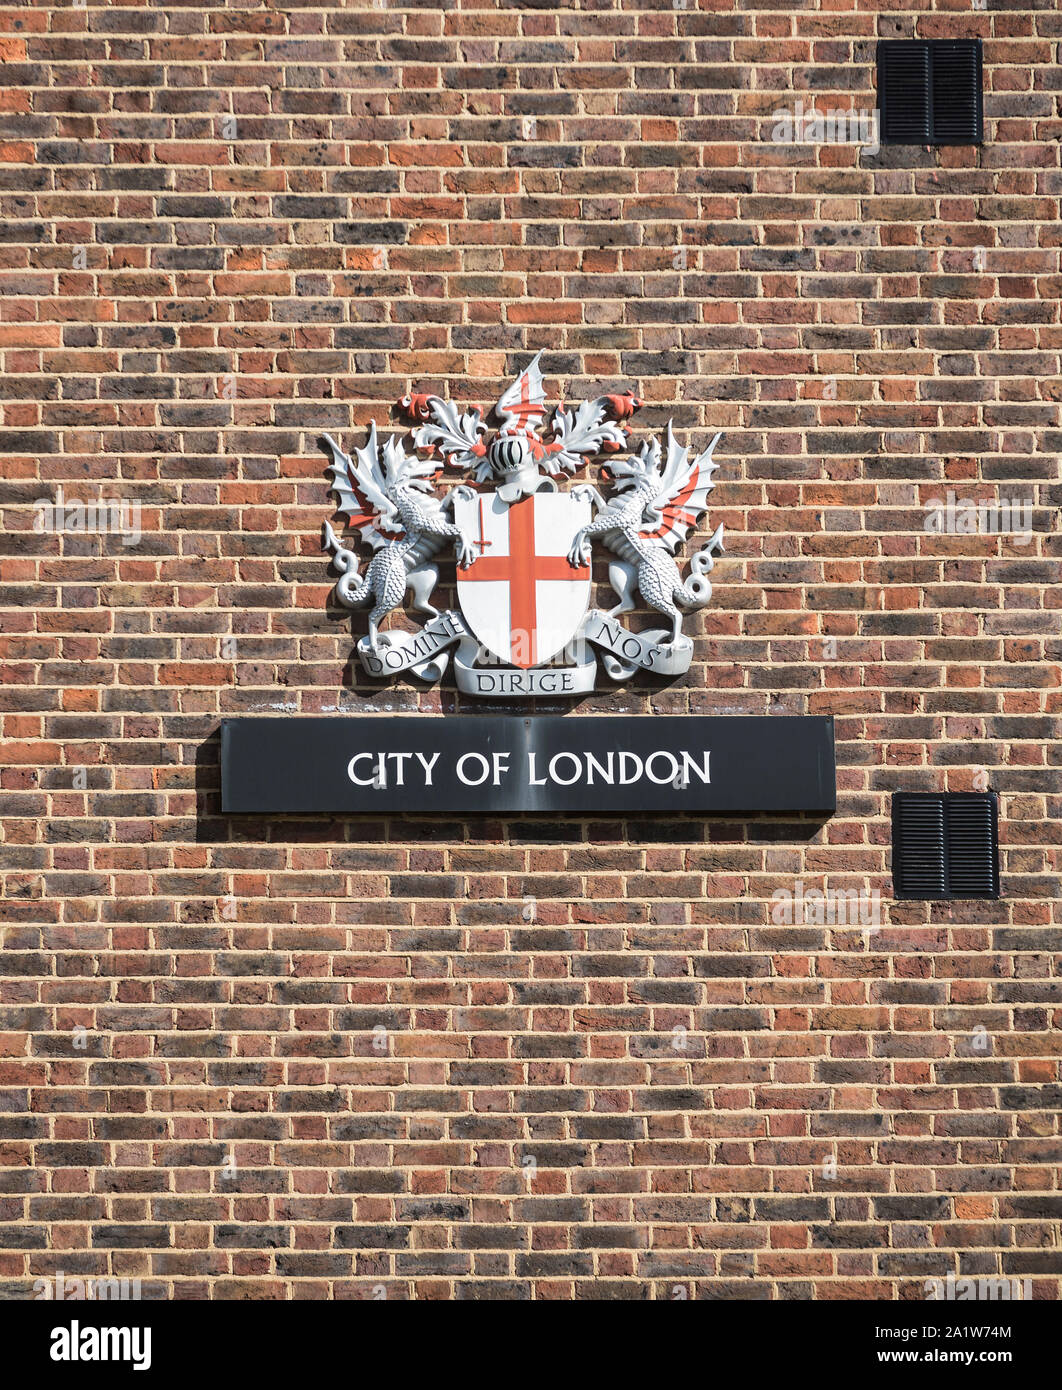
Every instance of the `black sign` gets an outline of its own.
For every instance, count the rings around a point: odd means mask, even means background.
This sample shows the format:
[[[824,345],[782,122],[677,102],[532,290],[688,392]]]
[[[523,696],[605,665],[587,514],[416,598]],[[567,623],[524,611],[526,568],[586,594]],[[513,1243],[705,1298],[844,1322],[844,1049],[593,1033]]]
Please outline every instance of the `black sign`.
[[[359,813],[489,812],[616,813],[643,812],[834,812],[836,800],[832,718],[815,716],[469,717],[398,716],[252,717],[222,721],[222,813],[344,812]]]

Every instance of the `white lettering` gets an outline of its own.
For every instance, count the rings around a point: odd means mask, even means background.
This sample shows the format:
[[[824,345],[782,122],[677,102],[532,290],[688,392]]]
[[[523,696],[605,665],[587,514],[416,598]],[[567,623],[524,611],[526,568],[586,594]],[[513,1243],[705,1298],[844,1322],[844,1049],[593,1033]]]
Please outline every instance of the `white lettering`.
[[[682,753],[683,767],[683,778],[688,785],[691,772],[696,774],[704,784],[710,784],[709,768],[710,750],[702,751],[703,767],[698,767],[691,754],[684,749]]]
[[[586,754],[587,764],[587,777],[588,785],[593,785],[595,771],[599,774],[603,782],[607,784],[612,784],[614,779],[613,768],[614,753],[610,751],[606,756],[607,761],[604,767],[594,754],[589,752]]]
[[[662,750],[657,750],[648,756],[645,763],[645,775],[653,782],[658,785],[662,785],[675,782],[679,774],[679,766],[678,761],[673,754]],[[657,759],[667,759],[671,769],[662,776],[655,775],[652,770],[652,766]]]
[[[426,758],[423,753],[417,752],[416,756],[422,765],[425,775],[425,786],[432,786],[432,772],[435,764],[441,755],[438,751],[431,755],[430,759]]]
[[[642,760],[637,754],[622,750],[619,754],[620,770],[620,785],[628,785],[640,779],[642,775]],[[628,760],[634,763],[636,770],[627,775]]]
[[[348,778],[357,785],[364,786],[373,786],[376,782],[376,773],[366,778],[360,777],[355,771],[355,765],[362,759],[372,760],[374,754],[367,752],[363,752],[353,756],[348,763],[347,770]]]
[[[579,759],[573,752],[562,752],[554,755],[550,762],[549,773],[551,780],[562,786],[570,786],[578,780],[582,771],[582,766]],[[570,761],[574,766],[574,772],[568,779],[563,778],[558,771],[558,765],[565,759]]]
[[[470,786],[477,786],[482,784],[490,774],[490,765],[486,757],[479,753],[473,752],[464,754],[459,759],[456,766],[456,773],[459,780],[464,784]],[[482,767],[482,774],[475,778],[465,775],[464,766],[469,760],[477,760]]]

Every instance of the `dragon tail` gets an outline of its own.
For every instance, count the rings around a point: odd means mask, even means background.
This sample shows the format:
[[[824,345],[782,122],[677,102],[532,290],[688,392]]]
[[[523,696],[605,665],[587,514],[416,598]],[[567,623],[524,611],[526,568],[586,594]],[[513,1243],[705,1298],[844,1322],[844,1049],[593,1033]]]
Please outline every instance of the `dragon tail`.
[[[723,535],[723,524],[716,529],[704,547],[692,556],[690,562],[691,573],[682,586],[675,591],[674,599],[687,608],[698,608],[704,606],[711,599],[712,587],[708,575],[714,566],[715,556],[724,552]]]
[[[336,537],[329,523],[324,522],[321,548],[328,551],[336,568],[342,573],[335,587],[335,598],[344,606],[351,608],[358,606],[372,596],[372,587],[368,578],[359,578],[357,572],[357,557],[353,552],[342,547]]]

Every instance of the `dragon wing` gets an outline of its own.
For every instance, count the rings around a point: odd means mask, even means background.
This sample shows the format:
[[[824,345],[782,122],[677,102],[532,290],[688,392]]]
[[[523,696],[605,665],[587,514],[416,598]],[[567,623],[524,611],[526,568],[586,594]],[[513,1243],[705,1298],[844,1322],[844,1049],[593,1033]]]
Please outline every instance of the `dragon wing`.
[[[520,375],[505,391],[497,402],[496,411],[502,422],[502,433],[532,432],[541,426],[545,409],[544,383],[539,365],[539,352]]]
[[[719,466],[711,458],[721,434],[717,433],[703,452],[691,460],[687,448],[675,442],[670,421],[667,427],[667,458],[661,474],[656,496],[646,510],[639,535],[644,539],[661,543],[673,554],[707,509],[707,495],[713,488],[712,476]]]
[[[323,435],[317,443],[332,456],[332,465],[326,470],[331,479],[330,491],[337,497],[337,509],[374,549],[402,537],[406,533],[396,506],[387,495],[386,484],[380,461],[376,427],[373,422],[364,449],[355,449],[354,459],[344,453],[329,435]]]

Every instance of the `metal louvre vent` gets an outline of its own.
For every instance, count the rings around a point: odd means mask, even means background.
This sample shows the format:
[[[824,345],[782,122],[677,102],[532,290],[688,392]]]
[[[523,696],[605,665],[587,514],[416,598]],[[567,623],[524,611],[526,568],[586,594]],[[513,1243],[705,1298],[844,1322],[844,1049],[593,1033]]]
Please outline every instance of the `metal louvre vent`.
[[[880,138],[883,143],[932,145],[957,144],[979,144],[983,142],[982,70],[982,48],[980,39],[962,40],[881,40],[877,48]]]
[[[935,41],[932,46],[931,62],[932,78],[933,141],[942,144],[980,144],[983,138],[982,99],[982,60],[981,45],[978,41]]]
[[[998,898],[999,894],[998,841],[998,801],[995,793],[895,793],[892,802],[892,873],[896,899]]]
[[[896,895],[903,897],[945,897],[947,890],[944,863],[945,853],[944,810],[941,798],[932,796],[919,797],[900,795],[893,797],[893,876]]]
[[[886,41],[878,45],[878,99],[881,125],[880,138],[885,142],[927,145],[932,140],[930,101],[930,64],[928,47],[925,43]]]

